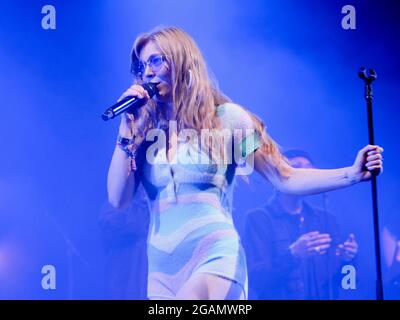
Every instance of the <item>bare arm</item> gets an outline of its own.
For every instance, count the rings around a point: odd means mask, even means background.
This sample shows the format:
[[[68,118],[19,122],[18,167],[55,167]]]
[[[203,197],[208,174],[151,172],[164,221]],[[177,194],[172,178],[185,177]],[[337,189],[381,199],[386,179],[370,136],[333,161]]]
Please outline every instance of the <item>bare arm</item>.
[[[277,169],[268,161],[268,157],[264,156],[259,150],[256,151],[254,159],[255,163],[255,168],[260,174],[266,178],[279,190],[286,193],[305,195],[315,194],[346,187],[362,181],[366,181],[370,179],[372,170],[377,170],[379,174],[383,170],[381,154],[384,150],[378,146],[368,145],[359,151],[355,161],[352,166],[336,169],[313,169],[293,168],[284,163],[289,173],[287,177],[282,176]]]
[[[124,151],[116,145],[113,155],[109,169],[107,183],[108,199],[110,203],[113,207],[121,209],[127,206],[130,200],[133,196],[135,181],[134,173],[131,169],[130,163],[131,163],[130,159]]]
[[[134,192],[135,180],[135,171],[132,170],[130,157],[118,146],[116,145],[112,158],[108,173],[107,186],[108,196],[108,200],[113,207],[121,209],[129,205],[129,204]],[[134,129],[136,124],[133,115],[125,113],[121,115],[121,123],[119,129],[119,134],[123,137],[129,139],[133,138]],[[140,98],[145,98],[149,99],[148,93],[141,86],[133,85],[121,96],[120,100],[127,96],[137,96]],[[134,141],[139,145],[140,145],[141,141]]]

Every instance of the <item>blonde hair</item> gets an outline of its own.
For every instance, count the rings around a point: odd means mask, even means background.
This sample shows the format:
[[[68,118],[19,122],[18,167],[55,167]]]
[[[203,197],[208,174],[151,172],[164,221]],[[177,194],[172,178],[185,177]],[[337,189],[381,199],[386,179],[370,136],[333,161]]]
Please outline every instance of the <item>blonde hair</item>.
[[[139,60],[140,53],[144,46],[151,41],[157,45],[166,59],[171,74],[172,84],[172,99],[177,129],[194,129],[199,132],[203,129],[220,129],[220,123],[217,113],[217,106],[232,101],[220,91],[208,72],[205,60],[194,40],[184,31],[176,27],[158,27],[147,33],[140,34],[135,41],[132,49],[131,58],[132,64]],[[269,157],[268,161],[273,161],[281,172],[280,162],[283,158],[276,143],[265,133],[265,127],[261,120],[249,111],[244,108],[252,118],[257,134],[261,140],[260,147],[265,155]],[[162,108],[156,108],[155,103],[152,99],[140,112],[141,122],[138,127],[140,134],[144,135],[148,129],[155,127],[158,122],[163,121]],[[136,79],[136,83],[141,83],[142,79]]]

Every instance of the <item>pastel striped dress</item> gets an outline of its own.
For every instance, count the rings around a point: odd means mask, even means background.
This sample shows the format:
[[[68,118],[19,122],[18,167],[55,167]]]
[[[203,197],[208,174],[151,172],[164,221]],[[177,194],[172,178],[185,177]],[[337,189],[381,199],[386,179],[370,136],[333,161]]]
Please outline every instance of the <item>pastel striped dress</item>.
[[[172,161],[166,161],[166,151],[163,147],[152,149],[152,161],[142,157],[140,168],[137,174],[146,191],[150,210],[150,226],[148,240],[148,299],[174,299],[182,286],[195,274],[203,273],[219,276],[239,284],[240,292],[230,292],[226,299],[247,299],[247,275],[245,255],[239,236],[233,225],[232,214],[232,199],[235,177],[241,168],[234,164],[219,165],[203,162],[201,157],[207,157],[203,151],[185,139],[178,141],[177,151]],[[217,107],[217,114],[221,121],[222,128],[231,131],[230,141],[226,146],[232,145],[245,158],[258,147],[258,139],[253,130],[253,124],[248,113],[236,104],[227,103]],[[238,134],[238,139],[233,139],[234,134]]]

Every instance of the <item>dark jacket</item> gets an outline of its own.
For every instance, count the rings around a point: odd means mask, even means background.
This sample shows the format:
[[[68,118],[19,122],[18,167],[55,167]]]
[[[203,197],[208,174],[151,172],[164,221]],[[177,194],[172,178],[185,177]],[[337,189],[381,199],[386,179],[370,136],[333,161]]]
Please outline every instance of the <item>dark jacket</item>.
[[[337,224],[333,215],[322,210],[312,207],[304,202],[302,212],[297,215],[292,215],[284,211],[276,199],[272,199],[268,204],[263,207],[248,212],[246,216],[245,232],[243,242],[246,252],[249,275],[250,299],[283,299],[287,300],[298,299],[337,299],[339,289],[342,263],[335,253],[335,248],[341,241]],[[322,233],[329,233],[332,239],[331,247],[326,254],[310,257],[306,259],[300,259],[293,257],[289,248],[301,235],[313,231],[318,231]]]
[[[130,206],[125,209],[115,209],[107,202],[103,207],[101,212],[99,221],[106,255],[105,275],[106,299],[133,299],[138,300],[147,299],[147,237],[149,222],[149,212],[143,189],[139,188],[131,202]]]

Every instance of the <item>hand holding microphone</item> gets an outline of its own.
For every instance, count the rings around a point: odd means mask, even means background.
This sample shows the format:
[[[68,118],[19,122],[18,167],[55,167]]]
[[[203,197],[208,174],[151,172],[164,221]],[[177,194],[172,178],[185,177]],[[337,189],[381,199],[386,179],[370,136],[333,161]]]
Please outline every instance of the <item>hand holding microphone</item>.
[[[149,83],[151,82],[140,85],[132,85],[120,98],[116,104],[106,110],[102,115],[102,120],[107,121],[126,111],[131,112],[140,107],[146,104],[148,100],[152,98],[157,92],[157,83]]]
[[[134,84],[125,91],[118,100],[117,102],[119,102],[126,98],[138,97],[136,98],[141,99],[145,98],[147,100],[144,102],[147,102],[150,98],[149,94],[143,86],[136,84]]]
[[[137,99],[133,101],[140,101],[140,106],[144,105],[151,99],[149,93],[140,85],[134,84],[125,91],[118,100],[116,105],[123,103],[132,99]],[[119,134],[123,137],[129,137],[131,138],[133,134],[132,129],[132,125],[135,120],[134,112],[136,114],[137,109],[129,107],[126,111],[121,114],[121,121],[119,130]],[[134,106],[139,107],[138,104]]]

